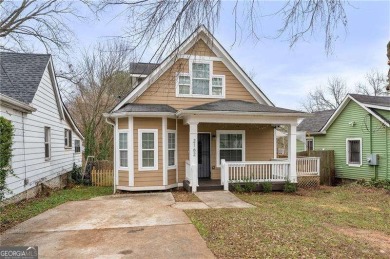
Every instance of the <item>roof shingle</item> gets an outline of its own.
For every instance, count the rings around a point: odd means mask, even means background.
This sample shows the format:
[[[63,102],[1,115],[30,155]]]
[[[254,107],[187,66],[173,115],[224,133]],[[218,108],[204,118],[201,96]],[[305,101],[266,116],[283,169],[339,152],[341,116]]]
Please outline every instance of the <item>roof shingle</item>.
[[[159,65],[158,63],[130,63],[130,72],[133,74],[148,75],[154,71]]]
[[[177,110],[172,107],[168,105],[162,104],[140,104],[132,103],[128,103],[126,104],[116,111],[113,113],[130,112],[163,112],[176,113]]]
[[[228,100],[224,99],[226,100],[221,100],[187,108],[184,110],[193,110],[216,111],[221,111],[244,112],[260,112],[281,113],[303,113],[300,111],[293,110],[282,108],[261,104],[244,101],[238,100]]]
[[[22,53],[0,52],[0,63],[1,67],[0,72],[0,92],[5,95],[28,104],[32,102],[50,58],[50,54],[28,54]]]
[[[336,110],[326,110],[322,111],[314,112],[312,117],[306,118],[298,125],[297,130],[300,131],[305,131],[309,133],[314,133],[319,132],[322,128],[327,122],[334,112]]]
[[[376,105],[381,106],[390,107],[390,96],[372,96],[356,94],[348,94],[352,97],[357,101],[364,104],[369,105]]]

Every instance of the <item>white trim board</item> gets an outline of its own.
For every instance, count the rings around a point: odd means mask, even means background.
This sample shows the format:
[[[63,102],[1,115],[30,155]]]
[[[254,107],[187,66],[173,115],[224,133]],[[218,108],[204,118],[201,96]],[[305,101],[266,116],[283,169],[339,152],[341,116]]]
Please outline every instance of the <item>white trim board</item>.
[[[352,137],[350,138],[346,138],[346,148],[345,152],[346,156],[346,162],[347,166],[354,167],[361,167],[363,162],[362,160],[363,158],[363,143],[362,138],[356,137]],[[359,141],[360,147],[360,162],[359,164],[355,163],[350,163],[349,160],[349,152],[350,154],[349,145],[349,141],[357,141],[355,140]]]
[[[154,171],[158,170],[158,151],[159,147],[158,142],[158,129],[138,129],[138,171]],[[142,134],[145,133],[153,133],[154,135],[154,150],[153,148],[154,154],[154,166],[152,167],[142,167],[142,150],[143,152],[142,145]]]
[[[117,104],[111,112],[115,111],[121,108],[125,103],[132,102],[140,96],[153,83],[176,62],[177,56],[185,53],[200,39],[206,42],[213,42],[212,46],[208,45],[214,53],[219,57],[223,59],[223,62],[232,73],[260,104],[267,104],[271,106],[275,106],[255,84],[250,78],[234,60],[230,55],[215,38],[204,26],[201,26],[193,33],[175,50],[148,76],[128,95]]]
[[[320,131],[320,133],[326,133],[326,131],[332,124],[348,104],[351,100],[353,101],[370,114],[372,115],[382,123],[388,127],[390,127],[390,124],[371,110],[364,104],[359,102],[351,96],[348,94],[344,99],[343,101],[336,110],[327,122],[322,128]]]

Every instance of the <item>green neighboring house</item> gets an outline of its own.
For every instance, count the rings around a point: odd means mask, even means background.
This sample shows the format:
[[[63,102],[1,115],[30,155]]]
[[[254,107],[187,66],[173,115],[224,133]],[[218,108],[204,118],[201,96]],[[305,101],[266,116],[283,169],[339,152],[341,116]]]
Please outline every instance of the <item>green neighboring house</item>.
[[[306,131],[306,143],[298,144],[297,151],[310,149],[317,150],[335,150],[335,166],[337,178],[352,179],[370,179],[375,177],[379,179],[390,179],[390,97],[378,96],[371,96],[352,94],[348,94],[340,106],[334,112],[330,111],[324,111],[315,113],[313,117],[307,118],[301,122],[297,129],[299,131]]]

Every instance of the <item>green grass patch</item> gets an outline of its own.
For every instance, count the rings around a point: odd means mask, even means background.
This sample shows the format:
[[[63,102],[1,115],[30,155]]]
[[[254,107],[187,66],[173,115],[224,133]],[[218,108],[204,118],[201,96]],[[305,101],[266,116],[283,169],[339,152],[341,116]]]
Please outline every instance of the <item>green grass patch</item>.
[[[295,258],[299,257],[320,258],[386,258],[390,249],[390,245],[386,245],[386,241],[390,239],[390,196],[385,190],[381,190],[353,185],[352,186],[326,187],[316,190],[306,191],[295,194],[273,193],[265,195],[256,193],[250,194],[235,194],[241,199],[256,206],[256,208],[248,209],[226,209],[190,210],[186,212],[205,240],[210,248],[218,258]],[[385,242],[378,242],[378,237],[371,240],[367,239],[371,233],[381,237]]]
[[[5,207],[0,208],[1,213],[0,218],[1,223],[0,232],[2,232],[11,227],[17,224],[35,216],[47,210],[69,201],[76,201],[89,199],[94,197],[107,195],[112,194],[112,187],[95,187],[79,186],[75,186],[70,189],[64,189],[52,192],[49,197],[40,197],[5,206]]]

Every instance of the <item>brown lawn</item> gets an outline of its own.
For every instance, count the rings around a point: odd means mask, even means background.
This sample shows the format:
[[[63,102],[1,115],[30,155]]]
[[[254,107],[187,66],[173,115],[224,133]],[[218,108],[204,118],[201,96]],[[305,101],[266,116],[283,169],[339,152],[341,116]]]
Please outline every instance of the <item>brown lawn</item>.
[[[323,187],[317,190],[301,191],[296,194],[273,193],[269,194],[235,194],[241,199],[256,206],[256,208],[248,209],[225,209],[191,210],[186,212],[210,248],[218,258],[315,258],[389,258],[390,252],[390,194],[384,190],[378,189],[372,189],[355,185],[337,187]]]

